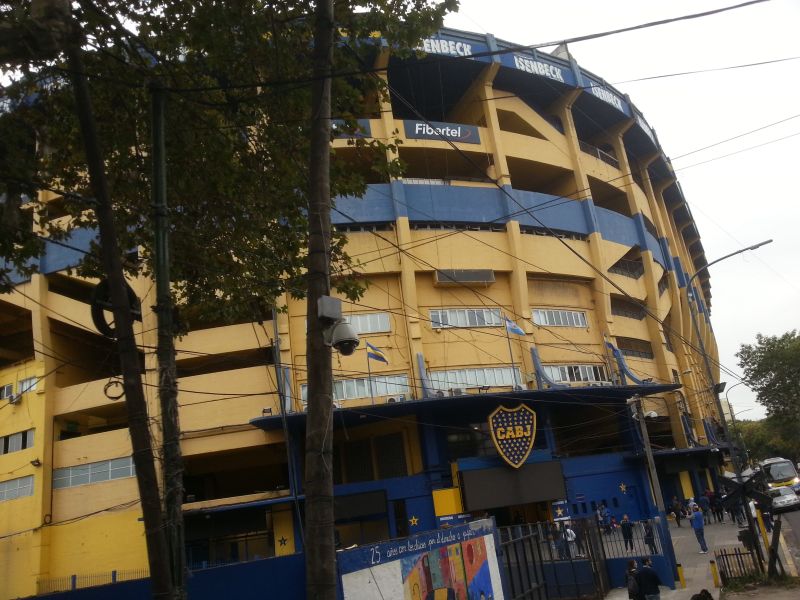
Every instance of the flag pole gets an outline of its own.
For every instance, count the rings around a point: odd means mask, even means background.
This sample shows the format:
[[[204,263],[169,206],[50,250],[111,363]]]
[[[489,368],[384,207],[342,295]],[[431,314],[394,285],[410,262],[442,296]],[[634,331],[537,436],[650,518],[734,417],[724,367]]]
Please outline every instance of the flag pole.
[[[369,348],[370,347],[366,346],[366,355],[368,374],[368,382],[371,401],[371,404],[374,405],[374,400],[373,383],[371,375],[370,359],[369,354]]]
[[[508,347],[511,367],[512,369],[512,375],[514,379],[514,391],[518,387],[520,387],[515,366],[512,347],[510,339],[509,320],[506,315],[504,325],[506,333]]]

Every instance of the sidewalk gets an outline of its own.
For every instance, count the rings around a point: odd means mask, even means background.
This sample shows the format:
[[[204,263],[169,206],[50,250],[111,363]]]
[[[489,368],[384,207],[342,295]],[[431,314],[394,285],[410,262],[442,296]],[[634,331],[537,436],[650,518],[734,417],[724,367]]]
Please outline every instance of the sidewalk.
[[[688,600],[703,589],[707,589],[715,599],[719,598],[719,589],[714,587],[709,561],[714,560],[713,550],[722,547],[740,546],[741,542],[737,538],[739,527],[729,521],[723,523],[706,525],[705,530],[705,537],[709,550],[709,554],[699,554],[699,545],[688,521],[683,521],[681,527],[677,527],[674,522],[670,521],[670,531],[677,560],[682,565],[686,585],[686,589],[680,589],[680,582],[675,582],[676,589],[672,590],[667,587],[661,587],[661,600]],[[770,600],[797,600],[798,590],[786,590],[787,596],[783,599],[783,591],[776,592],[770,591]],[[627,600],[628,594],[626,588],[617,588],[610,591],[605,600]]]

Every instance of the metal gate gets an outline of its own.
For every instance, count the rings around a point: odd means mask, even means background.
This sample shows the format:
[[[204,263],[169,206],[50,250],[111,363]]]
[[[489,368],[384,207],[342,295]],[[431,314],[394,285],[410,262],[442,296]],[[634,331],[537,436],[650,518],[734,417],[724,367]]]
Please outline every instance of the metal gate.
[[[510,598],[514,600],[586,599],[591,598],[603,599],[609,587],[605,566],[605,554],[596,523],[591,519],[572,519],[570,526],[563,522],[544,522],[497,528],[500,544],[499,561],[504,574]]]

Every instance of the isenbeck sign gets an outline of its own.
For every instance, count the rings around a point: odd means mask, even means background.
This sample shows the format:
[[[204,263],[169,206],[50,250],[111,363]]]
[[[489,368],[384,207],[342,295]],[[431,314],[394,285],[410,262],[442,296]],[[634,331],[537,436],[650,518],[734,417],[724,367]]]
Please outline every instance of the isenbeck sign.
[[[475,126],[458,124],[435,122],[413,121],[404,121],[404,126],[406,138],[411,139],[428,139],[442,141],[448,141],[471,144],[480,144],[479,129]]]

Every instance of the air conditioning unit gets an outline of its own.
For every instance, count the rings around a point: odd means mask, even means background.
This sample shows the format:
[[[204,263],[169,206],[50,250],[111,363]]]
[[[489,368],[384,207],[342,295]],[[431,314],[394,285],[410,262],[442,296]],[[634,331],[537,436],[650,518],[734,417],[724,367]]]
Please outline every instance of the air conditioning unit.
[[[449,392],[451,397],[452,396],[459,396],[464,395],[464,390],[461,388],[450,388]]]
[[[12,394],[12,395],[8,397],[8,400],[9,404],[18,404],[21,400],[22,396],[21,392],[16,394]]]
[[[398,395],[396,396],[391,396],[387,397],[387,403],[393,403],[404,402],[406,398],[405,399],[405,395]]]

